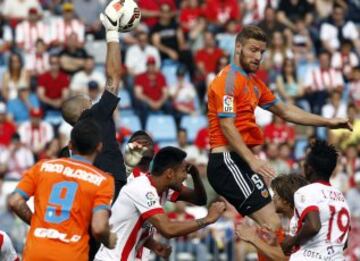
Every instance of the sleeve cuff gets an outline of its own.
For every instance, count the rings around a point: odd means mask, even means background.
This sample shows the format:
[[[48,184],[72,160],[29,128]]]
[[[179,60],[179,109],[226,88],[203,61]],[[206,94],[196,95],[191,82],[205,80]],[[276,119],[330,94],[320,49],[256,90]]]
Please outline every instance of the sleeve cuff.
[[[107,205],[99,205],[93,208],[93,213],[94,213],[100,210],[106,210],[110,211],[111,209],[111,207]]]
[[[218,113],[218,117],[221,118],[235,118],[236,114],[234,113]]]
[[[161,208],[155,208],[157,209],[152,209],[145,212],[141,214],[141,217],[143,221],[144,221],[151,217],[152,216],[159,214],[164,214],[164,210]]]
[[[271,102],[267,103],[260,106],[261,108],[266,110],[275,105],[280,101],[278,98],[276,98]]]
[[[30,197],[27,193],[22,190],[18,188],[16,188],[14,192],[19,194],[27,201]]]

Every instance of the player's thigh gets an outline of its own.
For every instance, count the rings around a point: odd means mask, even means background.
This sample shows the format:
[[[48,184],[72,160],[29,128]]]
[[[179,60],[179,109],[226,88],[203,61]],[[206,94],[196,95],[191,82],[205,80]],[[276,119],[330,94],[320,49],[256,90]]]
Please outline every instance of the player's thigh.
[[[263,178],[252,171],[246,162],[239,157],[236,153],[216,153],[214,154],[210,154],[208,168],[208,178],[210,183],[216,192],[222,196],[232,204],[236,208],[238,212],[244,216],[254,213],[262,208],[271,202],[271,198],[268,190]]]
[[[275,230],[279,228],[281,228],[281,222],[280,218],[276,212],[275,213],[275,208],[273,202],[271,202],[266,205],[265,206],[249,215],[252,219],[256,221],[259,225],[269,227]]]

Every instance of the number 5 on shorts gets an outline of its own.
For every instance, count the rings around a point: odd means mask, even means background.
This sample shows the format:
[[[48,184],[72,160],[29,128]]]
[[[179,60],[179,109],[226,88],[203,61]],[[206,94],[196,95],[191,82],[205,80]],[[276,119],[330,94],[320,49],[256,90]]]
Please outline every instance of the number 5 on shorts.
[[[45,216],[45,220],[46,222],[58,224],[69,219],[71,210],[78,186],[77,182],[60,182],[53,185],[52,189],[48,203],[49,204],[46,209]]]

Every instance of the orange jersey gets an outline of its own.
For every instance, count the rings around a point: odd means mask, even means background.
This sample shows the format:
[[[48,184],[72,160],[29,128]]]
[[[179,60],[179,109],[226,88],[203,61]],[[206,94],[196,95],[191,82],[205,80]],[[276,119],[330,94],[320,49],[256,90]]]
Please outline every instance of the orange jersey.
[[[88,253],[89,227],[93,212],[102,209],[109,209],[114,192],[114,183],[113,178],[90,164],[86,163],[84,159],[80,157],[76,157],[76,159],[59,159],[44,161],[38,163],[26,172],[15,191],[22,195],[26,199],[34,195],[34,206],[35,210],[31,220],[31,224],[24,250],[23,256],[25,261],[44,260],[73,260],[79,261],[88,260]]]
[[[277,103],[278,100],[276,98],[264,83],[253,74],[248,74],[235,64],[232,64],[225,67],[216,77],[211,83],[208,90],[208,109],[209,131],[209,138],[211,148],[227,145],[228,142],[222,132],[220,125],[219,118],[226,117],[233,117],[235,126],[241,135],[244,141],[248,146],[252,146],[264,143],[263,131],[256,125],[254,112],[256,107],[259,106],[266,109]]]

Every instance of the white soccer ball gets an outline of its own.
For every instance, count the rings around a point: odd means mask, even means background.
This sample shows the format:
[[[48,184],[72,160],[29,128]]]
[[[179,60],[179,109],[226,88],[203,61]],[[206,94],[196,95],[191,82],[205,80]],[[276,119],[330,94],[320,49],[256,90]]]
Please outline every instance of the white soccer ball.
[[[141,13],[139,8],[136,2],[132,0],[122,0],[124,1],[120,1],[122,6],[120,10],[121,14],[122,13],[119,19],[119,23],[118,28],[119,28],[119,32],[129,32],[136,28],[139,24],[141,19]]]

